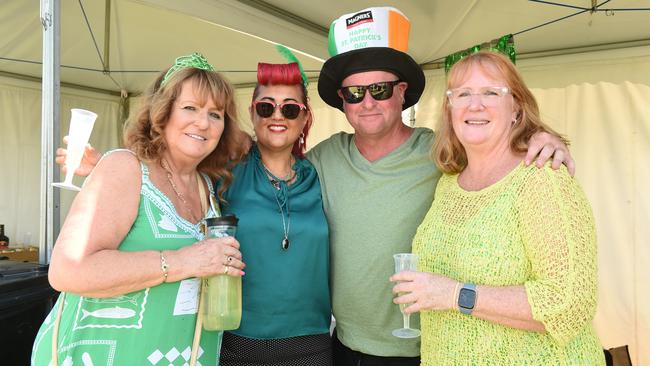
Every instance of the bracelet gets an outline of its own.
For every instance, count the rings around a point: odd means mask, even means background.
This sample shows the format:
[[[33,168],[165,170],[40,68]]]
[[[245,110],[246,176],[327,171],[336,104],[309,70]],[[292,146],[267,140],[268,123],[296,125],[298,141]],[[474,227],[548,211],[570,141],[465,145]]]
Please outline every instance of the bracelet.
[[[168,276],[168,272],[169,266],[163,253],[163,251],[160,251],[160,267],[163,273],[164,278],[163,279],[163,283],[167,281]]]

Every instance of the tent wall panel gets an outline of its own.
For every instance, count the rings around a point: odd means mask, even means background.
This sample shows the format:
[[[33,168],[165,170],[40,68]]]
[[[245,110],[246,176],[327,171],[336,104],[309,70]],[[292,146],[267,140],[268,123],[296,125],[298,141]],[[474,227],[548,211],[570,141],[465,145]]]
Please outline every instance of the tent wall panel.
[[[38,224],[40,199],[39,193],[40,175],[41,96],[40,85],[32,82],[0,78],[0,169],[4,177],[0,181],[0,223],[4,223],[12,244],[37,244],[39,228]],[[118,129],[119,98],[85,92],[63,89],[61,95],[61,137],[67,133],[71,108],[82,108],[91,110],[99,114],[90,141],[93,145],[104,151],[111,147],[119,145]],[[74,197],[73,192],[61,190],[61,214],[62,222]],[[75,184],[82,184],[83,180],[75,177]],[[31,236],[31,243],[23,243],[24,239]]]

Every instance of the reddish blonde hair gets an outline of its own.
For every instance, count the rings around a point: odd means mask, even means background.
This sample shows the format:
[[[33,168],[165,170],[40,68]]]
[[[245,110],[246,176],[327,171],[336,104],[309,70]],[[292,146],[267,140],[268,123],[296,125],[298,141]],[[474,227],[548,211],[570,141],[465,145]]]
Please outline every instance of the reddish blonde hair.
[[[217,72],[203,70],[189,67],[177,71],[166,81],[165,86],[160,86],[166,72],[161,73],[147,91],[144,96],[137,113],[127,122],[123,138],[125,146],[134,152],[139,159],[148,162],[158,161],[163,153],[168,147],[163,137],[163,132],[168,122],[174,102],[181,92],[183,85],[187,82],[193,81],[196,95],[202,98],[201,103],[206,102],[208,98],[212,99],[217,107],[224,110],[224,129],[216,148],[205,158],[200,162],[197,168],[200,172],[205,173],[214,179],[222,179],[218,194],[219,198],[232,181],[232,175],[230,171],[233,165],[241,159],[246,153],[243,142],[249,137],[239,129],[233,88],[230,83]]]
[[[453,89],[465,81],[473,68],[477,67],[494,79],[503,79],[514,99],[514,106],[518,109],[516,119],[511,130],[509,144],[511,149],[516,152],[527,152],[529,139],[537,132],[547,132],[560,138],[565,144],[569,144],[567,139],[542,122],[536,100],[513,63],[508,58],[501,54],[489,51],[480,51],[463,58],[452,67],[447,78],[447,89]],[[447,99],[442,105],[442,112],[436,133],[436,138],[431,153],[432,157],[442,172],[454,174],[461,172],[467,165],[467,156],[464,148],[455,134],[452,126],[451,115],[451,107]]]

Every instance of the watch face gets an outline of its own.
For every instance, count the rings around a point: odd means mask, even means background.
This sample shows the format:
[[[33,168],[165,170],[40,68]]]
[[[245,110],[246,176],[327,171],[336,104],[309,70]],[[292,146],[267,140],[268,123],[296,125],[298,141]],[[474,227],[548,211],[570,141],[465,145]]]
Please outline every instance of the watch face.
[[[461,307],[468,309],[473,309],[475,305],[476,296],[476,292],[473,290],[465,288],[462,288],[460,291],[458,301],[458,305]]]

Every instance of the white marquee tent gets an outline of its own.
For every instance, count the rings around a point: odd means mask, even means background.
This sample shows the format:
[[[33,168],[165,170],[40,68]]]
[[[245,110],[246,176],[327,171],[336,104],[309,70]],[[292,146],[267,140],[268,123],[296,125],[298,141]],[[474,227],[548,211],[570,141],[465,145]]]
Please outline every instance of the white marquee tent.
[[[101,150],[118,147],[123,116],[155,73],[167,67],[176,56],[200,51],[238,87],[242,121],[249,130],[246,114],[258,61],[284,62],[273,47],[273,41],[294,48],[313,81],[309,89],[317,117],[309,144],[315,144],[332,133],[349,127],[341,113],[328,107],[317,97],[316,78],[323,61],[327,56],[327,30],[334,17],[370,6],[389,5],[400,8],[412,21],[410,53],[424,67],[428,82],[412,124],[434,128],[444,89],[444,71],[439,68],[444,55],[508,34],[514,34],[519,67],[538,100],[545,120],[572,140],[572,152],[578,167],[577,176],[592,204],[598,228],[600,293],[596,324],[604,348],[629,344],[634,365],[650,365],[650,311],[646,305],[650,299],[650,228],[648,224],[650,197],[645,188],[650,180],[650,165],[644,159],[650,155],[650,24],[650,0],[558,0],[551,4],[546,1],[498,0],[323,1],[275,0],[61,0],[61,131],[66,131],[70,107],[87,108],[100,114],[90,141]],[[18,243],[36,238],[39,230],[40,151],[42,30],[38,1],[0,0],[0,164],[0,222],[5,224],[11,240]],[[61,195],[61,217],[65,216],[73,195],[65,191]],[[598,5],[598,11],[587,10]]]

